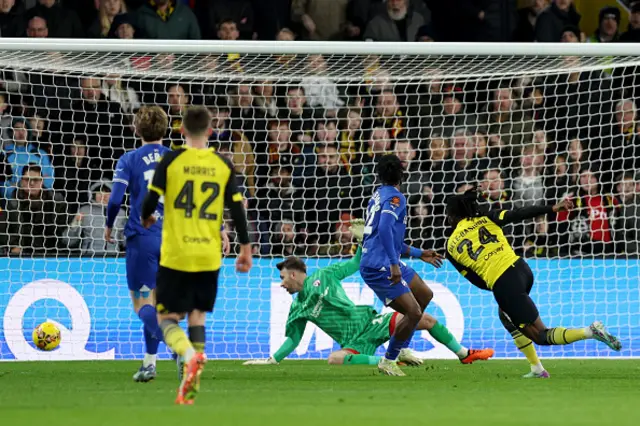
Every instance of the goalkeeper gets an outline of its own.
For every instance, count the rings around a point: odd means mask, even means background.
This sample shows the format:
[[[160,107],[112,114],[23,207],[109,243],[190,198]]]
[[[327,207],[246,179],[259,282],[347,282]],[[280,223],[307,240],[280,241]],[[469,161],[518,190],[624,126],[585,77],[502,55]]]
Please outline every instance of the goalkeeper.
[[[282,287],[292,294],[298,294],[291,306],[286,327],[286,340],[273,356],[265,360],[249,360],[243,365],[259,365],[276,364],[285,358],[297,347],[304,333],[307,321],[313,323],[339,343],[341,349],[330,354],[328,360],[328,364],[363,365],[377,365],[380,357],[374,355],[378,347],[388,341],[393,333],[395,325],[403,316],[398,313],[379,314],[370,306],[356,305],[349,299],[341,285],[341,280],[358,272],[362,249],[358,247],[356,254],[351,260],[331,265],[307,275],[305,262],[296,257],[290,257],[277,265],[282,281]],[[460,345],[446,327],[427,314],[423,315],[416,330],[428,330],[434,339],[456,354],[462,363],[469,364],[475,361],[489,359],[495,352],[491,349],[475,350],[466,348]],[[398,361],[410,365],[419,365],[423,362],[408,349],[402,349]],[[363,221],[356,221],[350,230],[358,240],[362,241]]]

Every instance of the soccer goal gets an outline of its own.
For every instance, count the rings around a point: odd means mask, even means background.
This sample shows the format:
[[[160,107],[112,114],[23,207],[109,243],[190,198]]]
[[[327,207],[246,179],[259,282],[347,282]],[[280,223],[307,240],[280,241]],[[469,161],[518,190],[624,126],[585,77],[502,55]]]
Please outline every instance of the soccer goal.
[[[124,208],[116,224],[117,244],[104,242],[105,213],[115,162],[123,153],[139,146],[132,117],[142,104],[162,105],[170,117],[166,146],[181,146],[181,114],[190,105],[206,105],[212,113],[211,147],[234,162],[239,184],[246,197],[255,262],[249,275],[236,275],[231,258],[224,261],[216,310],[209,323],[208,357],[219,359],[268,357],[283,341],[291,297],[280,287],[276,261],[290,255],[305,257],[310,269],[346,260],[355,250],[348,223],[366,215],[365,206],[376,185],[375,163],[381,154],[394,152],[400,157],[407,172],[402,189],[408,200],[407,242],[443,252],[447,236],[443,205],[447,196],[477,186],[488,208],[509,209],[572,198],[577,209],[570,214],[539,218],[506,230],[517,252],[527,258],[537,278],[533,293],[546,324],[578,327],[601,319],[623,342],[624,350],[615,356],[640,356],[639,326],[640,126],[637,113],[639,56],[635,44],[508,44],[237,42],[136,41],[1,39],[0,44],[0,167],[0,319],[0,360],[132,359],[142,355],[142,328],[131,308],[125,275],[123,227],[129,211]],[[449,264],[438,270],[410,260],[436,293],[430,310],[468,347],[494,347],[497,357],[520,356],[499,321],[493,298],[465,282]],[[293,358],[324,358],[335,346],[331,339],[309,323]],[[30,342],[31,329],[47,319],[56,322],[62,331],[62,343],[56,352],[39,352]],[[541,349],[543,357],[609,357],[615,354],[590,342]],[[345,290],[355,302],[383,308],[357,274],[344,281]],[[449,358],[445,349],[433,344],[427,333],[414,337],[413,348],[427,358]],[[224,224],[233,241],[233,222]]]

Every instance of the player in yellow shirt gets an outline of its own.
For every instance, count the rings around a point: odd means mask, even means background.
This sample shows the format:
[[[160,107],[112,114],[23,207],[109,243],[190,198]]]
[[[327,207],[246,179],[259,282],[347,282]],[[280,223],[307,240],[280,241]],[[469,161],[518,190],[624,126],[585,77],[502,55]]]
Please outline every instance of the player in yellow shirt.
[[[533,274],[525,260],[516,255],[501,229],[504,225],[558,212],[573,209],[571,201],[565,200],[553,206],[534,206],[510,211],[506,210],[483,211],[478,204],[478,196],[474,189],[463,194],[450,197],[447,201],[447,220],[453,229],[446,246],[446,256],[460,273],[474,285],[484,290],[492,291],[499,308],[499,318],[531,365],[531,372],[523,377],[530,378],[549,378],[549,374],[543,367],[539,360],[533,343],[540,345],[564,345],[587,339],[593,339],[606,343],[612,350],[621,351],[621,342],[607,331],[602,323],[597,321],[585,328],[569,329],[563,327],[547,328],[540,318],[537,307],[529,295],[534,283]]]
[[[156,208],[159,202],[164,203],[164,216],[159,270],[157,280],[157,303],[158,319],[166,344],[185,361],[186,367],[176,400],[177,404],[191,404],[197,391],[200,376],[206,360],[204,353],[206,312],[212,312],[216,297],[218,275],[222,259],[221,227],[225,205],[229,208],[241,246],[235,269],[240,272],[249,272],[252,262],[246,216],[242,202],[243,198],[236,187],[233,165],[213,150],[207,148],[211,129],[211,116],[205,107],[192,107],[187,110],[183,118],[183,134],[186,140],[185,147],[166,153],[156,168],[148,193],[142,205],[142,217],[144,226],[149,228],[156,220]],[[178,324],[187,314],[190,340]]]

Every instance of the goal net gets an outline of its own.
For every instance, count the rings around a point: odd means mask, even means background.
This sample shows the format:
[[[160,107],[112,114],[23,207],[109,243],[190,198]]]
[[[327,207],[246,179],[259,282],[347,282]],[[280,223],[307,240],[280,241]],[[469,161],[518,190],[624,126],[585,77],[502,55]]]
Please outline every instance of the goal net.
[[[528,261],[537,279],[532,294],[547,326],[579,327],[601,319],[625,344],[622,353],[614,354],[604,346],[585,341],[571,346],[541,348],[542,357],[639,356],[638,229],[640,225],[640,140],[637,107],[639,58],[619,47],[576,45],[505,45],[252,43],[130,44],[91,42],[27,42],[0,41],[1,210],[0,219],[0,359],[135,359],[143,355],[142,325],[133,312],[127,288],[122,228],[129,211],[125,204],[116,223],[117,245],[104,242],[105,209],[116,159],[140,145],[131,120],[140,105],[161,105],[171,118],[165,141],[168,147],[182,145],[181,116],[188,105],[207,105],[213,116],[210,145],[232,160],[247,204],[255,261],[249,275],[235,274],[232,255],[224,261],[216,310],[207,323],[209,357],[221,359],[268,357],[284,341],[286,319],[292,297],[280,287],[276,264],[283,256],[296,255],[305,258],[311,270],[348,259],[355,249],[349,222],[365,216],[366,203],[377,185],[375,162],[384,153],[397,153],[407,171],[402,189],[408,200],[407,243],[443,253],[447,236],[443,210],[446,197],[477,186],[488,208],[511,209],[572,198],[577,207],[573,213],[539,218],[505,229],[516,251]],[[435,298],[428,310],[469,348],[494,347],[499,358],[520,356],[498,319],[492,295],[474,288],[447,263],[440,271],[414,260],[408,260],[434,290]],[[338,345],[310,324],[291,358],[325,358]],[[38,352],[31,343],[31,329],[47,319],[59,323],[63,336],[58,351]],[[357,274],[345,280],[344,287],[355,303],[383,307]],[[454,357],[422,331],[414,337],[413,348],[427,358]],[[233,222],[224,222],[233,242]]]

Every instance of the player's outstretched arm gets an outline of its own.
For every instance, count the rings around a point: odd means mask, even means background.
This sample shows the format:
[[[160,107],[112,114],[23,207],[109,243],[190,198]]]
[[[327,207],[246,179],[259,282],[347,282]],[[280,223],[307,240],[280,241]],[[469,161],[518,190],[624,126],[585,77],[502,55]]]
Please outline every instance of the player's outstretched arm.
[[[433,250],[424,250],[413,247],[408,245],[405,242],[403,245],[403,255],[415,258],[418,258],[425,262],[430,264],[437,268],[441,267],[444,259],[442,255]]]
[[[251,360],[247,361],[242,365],[273,365],[277,364],[291,354],[298,345],[304,332],[306,325],[306,321],[300,318],[294,319],[291,318],[296,316],[295,312],[296,308],[292,305],[292,310],[289,315],[286,332],[286,339],[278,350],[272,356],[267,359]]]
[[[563,211],[570,211],[573,207],[573,202],[567,198],[555,205],[551,206],[534,206],[511,210],[494,211],[490,211],[487,215],[491,220],[500,226],[508,224],[522,221],[540,216]]]

